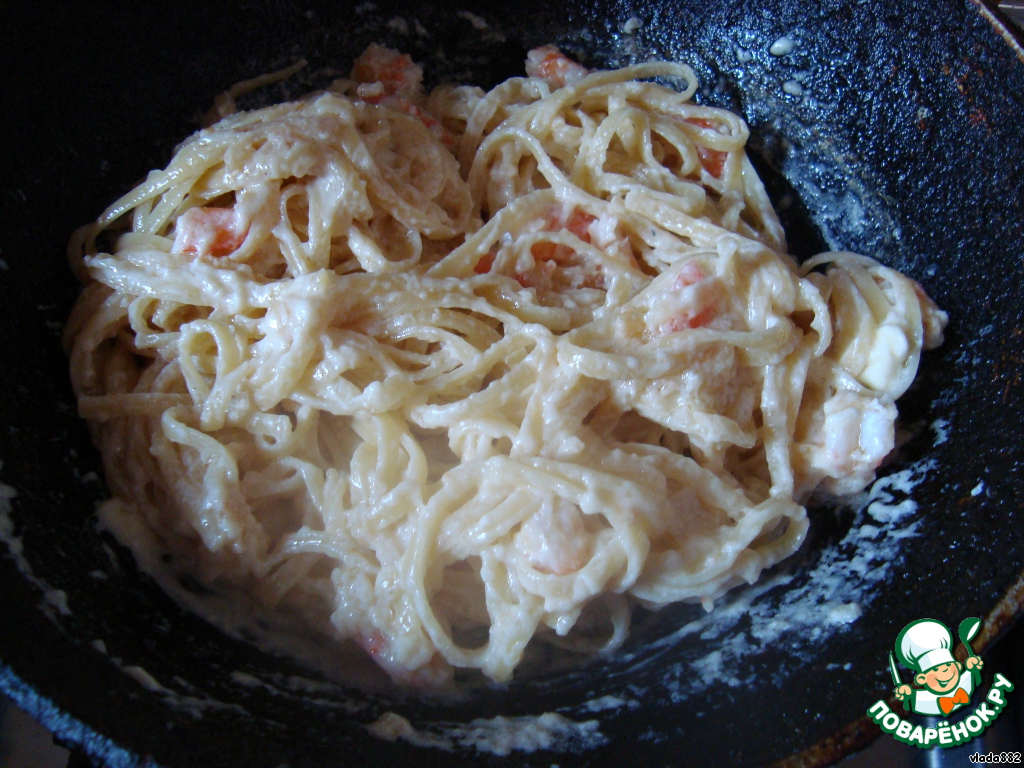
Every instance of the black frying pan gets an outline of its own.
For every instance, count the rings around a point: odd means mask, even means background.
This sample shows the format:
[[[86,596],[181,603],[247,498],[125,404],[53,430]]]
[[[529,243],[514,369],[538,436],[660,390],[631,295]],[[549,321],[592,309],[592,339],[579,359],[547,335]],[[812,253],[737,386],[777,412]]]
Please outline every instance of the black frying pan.
[[[474,719],[557,712],[574,721],[596,720],[601,744],[559,741],[553,749],[515,755],[520,765],[676,764],[763,765],[803,752],[807,763],[825,762],[875,735],[861,720],[868,705],[892,691],[885,656],[903,624],[928,615],[954,626],[966,615],[988,616],[983,645],[1015,617],[1024,550],[1020,483],[1023,335],[1021,285],[1024,269],[1024,70],[1020,47],[982,5],[964,0],[881,2],[516,2],[474,6],[475,20],[448,4],[383,3],[322,7],[290,2],[205,3],[176,1],[94,7],[40,2],[7,9],[2,30],[4,125],[0,259],[0,481],[18,491],[0,532],[0,680],[4,690],[70,745],[107,765],[207,766],[501,764],[502,759],[467,747],[426,751],[369,737],[363,726],[387,710],[398,712],[424,731]],[[691,62],[704,83],[699,100],[740,111],[752,125],[752,150],[799,257],[833,246],[868,253],[920,280],[952,318],[945,347],[925,357],[919,383],[899,402],[907,438],[891,467],[885,506],[859,511],[816,510],[807,546],[753,588],[737,591],[709,616],[686,604],[637,616],[632,638],[616,656],[578,669],[525,678],[453,703],[360,694],[312,681],[317,675],[219,633],[171,603],[92,522],[93,504],[105,496],[97,456],[75,411],[58,336],[77,289],[62,256],[68,235],[170,154],[171,147],[195,128],[189,121],[232,83],[307,57],[312,64],[290,92],[321,85],[327,67],[342,69],[372,40],[410,51],[431,77],[490,85],[519,72],[526,48],[553,41],[595,66],[622,64],[652,55]],[[418,20],[429,36],[403,35],[394,17]],[[795,47],[783,57],[770,53],[772,42],[788,35]],[[621,31],[634,15],[643,23],[634,36]]]

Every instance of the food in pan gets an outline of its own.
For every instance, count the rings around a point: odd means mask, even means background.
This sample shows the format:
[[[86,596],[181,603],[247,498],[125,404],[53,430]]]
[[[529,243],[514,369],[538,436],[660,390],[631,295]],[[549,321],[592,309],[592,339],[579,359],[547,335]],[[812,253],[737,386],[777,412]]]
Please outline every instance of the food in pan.
[[[468,86],[421,87],[422,71],[405,55],[371,45],[345,80],[294,102],[228,115],[186,140],[172,159],[76,235],[69,250],[85,286],[67,327],[72,376],[79,404],[102,453],[112,498],[100,509],[100,520],[131,548],[161,551],[168,566],[213,590],[244,594],[323,637],[356,642],[397,681],[440,686],[461,668],[506,681],[535,639],[586,653],[612,650],[625,639],[632,603],[654,608],[685,599],[705,605],[797,550],[806,532],[808,499],[862,490],[894,446],[895,402],[915,377],[921,351],[940,344],[946,319],[916,282],[861,255],[826,253],[798,266],[787,253],[782,229],[744,149],[749,129],[737,115],[691,102],[698,81],[687,65],[655,61],[614,71],[590,71],[548,46],[529,52],[526,78],[512,78],[487,92]]]

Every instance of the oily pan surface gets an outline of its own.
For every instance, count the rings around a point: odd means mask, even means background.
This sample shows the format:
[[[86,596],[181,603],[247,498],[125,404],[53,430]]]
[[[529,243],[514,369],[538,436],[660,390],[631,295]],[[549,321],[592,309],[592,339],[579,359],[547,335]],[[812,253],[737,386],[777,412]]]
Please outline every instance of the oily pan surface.
[[[390,709],[407,717],[417,729],[453,735],[445,723],[555,711],[576,722],[595,720],[601,737],[555,739],[550,749],[516,756],[525,765],[676,761],[682,748],[712,764],[763,765],[799,751],[849,725],[891,688],[884,656],[904,623],[926,615],[952,624],[991,611],[1024,567],[1024,529],[1017,483],[1022,451],[1015,434],[1023,406],[1017,373],[1024,350],[1019,293],[1024,247],[1021,207],[1024,167],[1019,150],[1024,116],[1024,67],[1015,52],[972,3],[757,4],[532,4],[426,8],[379,3],[329,9],[284,3],[194,4],[176,2],[93,11],[43,3],[18,11],[5,31],[10,98],[2,198],[0,380],[0,481],[18,492],[0,523],[1,676],[5,689],[69,741],[111,764],[131,764],[146,754],[162,765],[292,765],[408,763],[412,746],[370,738],[363,726]],[[701,102],[737,110],[752,124],[751,151],[799,257],[830,247],[861,251],[919,280],[950,316],[946,345],[924,357],[919,383],[898,402],[908,438],[888,472],[904,473],[875,490],[888,503],[860,512],[816,510],[807,545],[753,589],[738,591],[707,617],[699,607],[682,605],[635,617],[632,638],[616,656],[578,669],[531,677],[453,702],[423,702],[349,692],[286,660],[270,657],[184,613],[133,568],[131,558],[92,524],[93,505],[104,496],[99,460],[75,411],[58,334],[78,289],[62,257],[67,236],[153,167],[162,166],[215,94],[239,80],[306,58],[311,65],[296,81],[257,95],[254,105],[318,86],[375,40],[410,52],[431,78],[489,85],[521,73],[523,54],[532,45],[554,41],[592,66],[617,66],[654,56],[688,61],[702,80]],[[460,745],[423,756],[439,762],[497,764],[501,758]],[[793,42],[784,56],[769,51],[780,38]]]

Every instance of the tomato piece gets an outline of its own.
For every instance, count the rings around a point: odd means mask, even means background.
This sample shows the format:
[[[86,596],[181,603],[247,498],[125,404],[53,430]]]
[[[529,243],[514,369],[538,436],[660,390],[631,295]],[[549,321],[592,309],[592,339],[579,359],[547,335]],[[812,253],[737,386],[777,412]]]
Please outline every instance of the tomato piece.
[[[531,247],[531,253],[535,260],[540,261],[550,261],[555,260],[558,253],[558,245],[547,241],[534,243]]]
[[[662,332],[669,333],[675,333],[687,329],[693,329],[703,327],[707,325],[716,317],[717,313],[714,307],[709,305],[692,314],[687,312],[673,318],[662,327]]]
[[[706,275],[695,262],[691,260],[686,262],[681,268],[673,285],[674,290],[693,285],[705,279]]]
[[[556,232],[562,230],[567,230],[584,242],[591,243],[589,227],[597,218],[578,208],[574,208],[567,219],[563,222],[559,216],[553,216],[548,219],[546,231]],[[536,261],[561,261],[571,256],[573,252],[567,247],[543,241],[534,244],[531,248],[531,253]]]
[[[532,50],[528,52],[526,64],[526,72],[528,76],[543,79],[553,88],[558,88],[581,79],[589,74],[589,70],[578,63],[568,58],[553,46],[543,46]]]
[[[494,252],[488,252],[480,258],[474,268],[474,272],[477,274],[485,274],[491,271],[496,255]]]
[[[187,211],[178,219],[174,248],[180,252],[197,254],[204,253],[216,257],[221,257],[231,254],[240,247],[245,238],[245,233],[236,231],[236,214],[233,208],[194,208]]]
[[[702,165],[709,174],[716,178],[721,178],[728,155],[729,153],[698,145],[697,151]],[[706,118],[691,117],[685,119],[685,122],[692,124],[705,129],[715,128],[716,123]]]
[[[705,326],[713,320],[717,314],[714,306],[707,306],[700,310],[696,313],[691,315],[685,315],[683,321],[686,328],[696,328]]]
[[[589,229],[592,223],[596,221],[596,217],[575,207],[564,227],[585,243],[590,243],[591,239]]]
[[[697,146],[697,150],[701,163],[710,175],[716,178],[721,178],[724,168],[728,153],[701,146]]]

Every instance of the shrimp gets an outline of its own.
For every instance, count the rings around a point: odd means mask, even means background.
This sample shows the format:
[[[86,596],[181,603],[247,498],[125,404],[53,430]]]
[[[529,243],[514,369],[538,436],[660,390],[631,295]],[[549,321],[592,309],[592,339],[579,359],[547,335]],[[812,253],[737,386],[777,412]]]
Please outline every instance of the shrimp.
[[[358,83],[367,85],[380,84],[381,95],[395,95],[412,99],[423,95],[422,82],[423,70],[413,62],[410,56],[377,44],[371,44],[354,62],[351,77]]]
[[[556,47],[548,45],[536,48],[528,52],[525,68],[528,76],[543,79],[553,90],[577,82],[590,74],[590,70],[562,54]]]
[[[591,553],[589,541],[582,516],[577,506],[559,497],[545,502],[537,511],[524,522],[515,537],[516,546],[523,552],[534,569],[542,573],[557,575],[565,575],[579,570],[589,561]]]
[[[885,458],[894,449],[896,408],[890,398],[880,398],[852,391],[840,391],[826,401],[823,408],[824,418],[808,438],[817,448],[812,455],[812,467],[825,475],[826,479],[821,485],[822,489],[840,495],[859,491],[873,480],[877,469]]]
[[[357,644],[382,668],[399,684],[426,689],[435,689],[451,680],[452,674],[451,667],[439,653],[432,654],[427,662],[418,667],[410,669],[403,665],[403,660],[397,659],[389,639],[379,630],[374,629],[358,633],[354,638]]]
[[[651,335],[655,337],[708,326],[723,314],[723,298],[724,288],[720,281],[707,275],[696,260],[690,259],[682,264],[663,301],[654,303],[647,324],[653,329]]]
[[[566,288],[604,288],[604,278],[600,265],[592,265],[582,258],[568,244],[541,239],[531,245],[530,254],[533,264],[528,268],[518,268],[510,275],[525,288],[532,288],[542,291],[554,291]],[[538,222],[536,231],[555,233],[568,231],[584,243],[591,243],[591,227],[599,220],[594,216],[576,207],[555,206]],[[475,274],[485,274],[492,270],[498,252],[493,249],[478,260],[474,268]]]
[[[236,210],[232,208],[191,208],[178,218],[175,228],[175,238],[172,248],[172,252],[220,257],[228,255],[237,250],[245,239],[246,232],[242,230]]]
[[[413,62],[409,55],[372,43],[355,62],[351,74],[352,79],[357,82],[356,95],[367,103],[381,105],[401,111],[418,119],[450,149],[454,146],[455,138],[437,118],[416,103],[425,99],[422,83],[423,72],[421,68]]]
[[[948,322],[948,314],[937,307],[936,303],[927,295],[924,289],[917,281],[911,280],[912,286],[916,296],[921,306],[921,312],[924,336],[923,341],[923,349],[930,350],[940,347],[944,340],[944,330]]]
[[[562,219],[563,214],[555,211],[550,214],[545,226],[545,231],[555,232],[567,230],[585,243],[591,243],[589,227],[597,218],[577,208],[573,208],[566,219]],[[531,246],[531,254],[539,261],[557,261],[566,259],[574,253],[569,246],[542,241]]]

